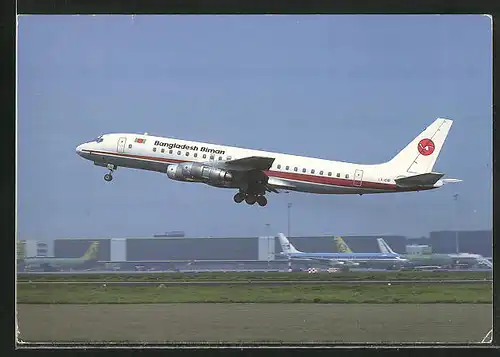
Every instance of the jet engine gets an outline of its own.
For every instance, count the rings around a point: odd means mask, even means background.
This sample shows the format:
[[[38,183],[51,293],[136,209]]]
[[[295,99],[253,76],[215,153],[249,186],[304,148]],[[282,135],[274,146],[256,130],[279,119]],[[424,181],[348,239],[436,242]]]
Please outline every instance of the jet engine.
[[[208,166],[201,163],[184,163],[178,164],[169,165],[167,169],[167,176],[171,179],[179,181],[189,181],[202,182],[212,184],[225,184],[231,182],[233,179],[233,175],[228,171],[221,169]]]

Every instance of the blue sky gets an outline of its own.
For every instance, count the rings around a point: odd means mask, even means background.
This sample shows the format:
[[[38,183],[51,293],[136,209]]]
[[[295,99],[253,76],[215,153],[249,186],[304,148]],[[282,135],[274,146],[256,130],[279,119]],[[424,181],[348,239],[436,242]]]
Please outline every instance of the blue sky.
[[[18,22],[18,227],[19,238],[48,240],[66,237],[120,237],[149,236],[171,230],[184,230],[188,236],[260,235],[287,231],[287,204],[291,201],[292,235],[393,233],[416,237],[441,229],[492,229],[491,159],[492,155],[492,49],[491,20],[483,16],[416,16],[21,16]],[[439,115],[456,120],[434,169],[465,181],[429,192],[354,196],[327,196],[296,193],[270,194],[267,208],[232,203],[233,192],[203,185],[174,182],[163,174],[119,168],[112,183],[102,180],[106,171],[75,155],[75,146],[106,132],[137,132],[353,162],[376,163],[390,159]],[[451,196],[459,192],[458,204]]]

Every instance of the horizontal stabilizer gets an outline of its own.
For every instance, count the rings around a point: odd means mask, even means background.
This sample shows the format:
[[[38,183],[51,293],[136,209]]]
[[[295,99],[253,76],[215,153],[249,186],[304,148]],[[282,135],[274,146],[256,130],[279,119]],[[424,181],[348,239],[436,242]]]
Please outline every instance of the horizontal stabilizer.
[[[224,164],[229,167],[236,169],[245,170],[260,170],[265,171],[270,169],[275,159],[276,158],[253,156],[248,157],[227,161]]]
[[[431,173],[426,173],[407,177],[401,178],[395,180],[396,184],[401,187],[405,187],[428,186],[433,186],[445,175],[441,173],[429,172]]]

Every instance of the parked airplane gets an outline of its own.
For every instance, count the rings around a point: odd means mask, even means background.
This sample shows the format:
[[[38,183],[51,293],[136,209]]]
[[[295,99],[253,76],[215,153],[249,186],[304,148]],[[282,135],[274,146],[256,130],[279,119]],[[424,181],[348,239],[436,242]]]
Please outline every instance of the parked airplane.
[[[239,204],[244,200],[251,205],[257,203],[261,206],[267,205],[266,192],[277,193],[282,190],[323,194],[364,194],[429,190],[441,187],[444,183],[462,181],[455,179],[442,179],[444,174],[432,171],[452,124],[452,120],[438,118],[390,161],[380,164],[358,164],[263,151],[162,137],[125,133],[105,134],[90,142],[79,145],[76,149],[77,154],[98,166],[107,167],[110,172],[103,177],[107,181],[111,181],[113,171],[120,167],[140,169],[166,173],[170,179],[187,182],[197,182],[220,188],[229,188],[240,190],[234,196],[234,201]],[[389,137],[381,140],[389,141]]]
[[[382,267],[386,269],[399,269],[407,262],[404,260],[399,260],[395,262],[391,260],[387,261],[388,260],[371,260],[369,261],[360,263],[363,267],[376,268],[380,268]],[[334,239],[338,253],[354,253],[349,247],[342,237],[336,236]],[[382,252],[385,253],[397,255],[399,254],[393,252]]]
[[[279,233],[278,236],[282,250],[281,255],[291,260],[308,261],[316,261],[322,263],[327,263],[330,265],[347,267],[360,265],[360,263],[373,262],[396,262],[401,263],[407,260],[400,257],[399,254],[394,253],[390,254],[382,253],[355,253],[351,252],[347,253],[334,253],[330,252],[324,253],[308,253],[297,250],[294,246],[283,233]]]
[[[449,255],[454,261],[458,265],[464,265],[470,267],[483,266],[492,269],[493,267],[493,263],[481,255],[477,254],[467,253],[450,253]]]
[[[28,269],[35,268],[41,268],[45,270],[54,270],[66,268],[79,268],[83,267],[87,264],[97,262],[98,254],[99,242],[95,240],[90,246],[87,251],[83,256],[74,258],[46,257],[29,257],[24,259],[24,264]]]
[[[470,266],[483,265],[489,268],[492,268],[492,263],[480,255],[476,254],[463,253],[451,254],[446,254],[433,253],[429,254],[402,254],[401,256],[407,259],[409,265],[429,266],[433,266],[437,265],[442,266],[453,266],[461,264],[466,264]],[[378,238],[377,241],[380,252],[391,254],[395,253],[383,238]]]

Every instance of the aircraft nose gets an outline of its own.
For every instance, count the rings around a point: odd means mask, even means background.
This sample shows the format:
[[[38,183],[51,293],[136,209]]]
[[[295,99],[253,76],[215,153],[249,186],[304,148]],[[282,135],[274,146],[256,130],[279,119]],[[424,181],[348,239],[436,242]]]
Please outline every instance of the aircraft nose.
[[[83,144],[82,144],[76,147],[76,153],[81,156],[82,154]]]

